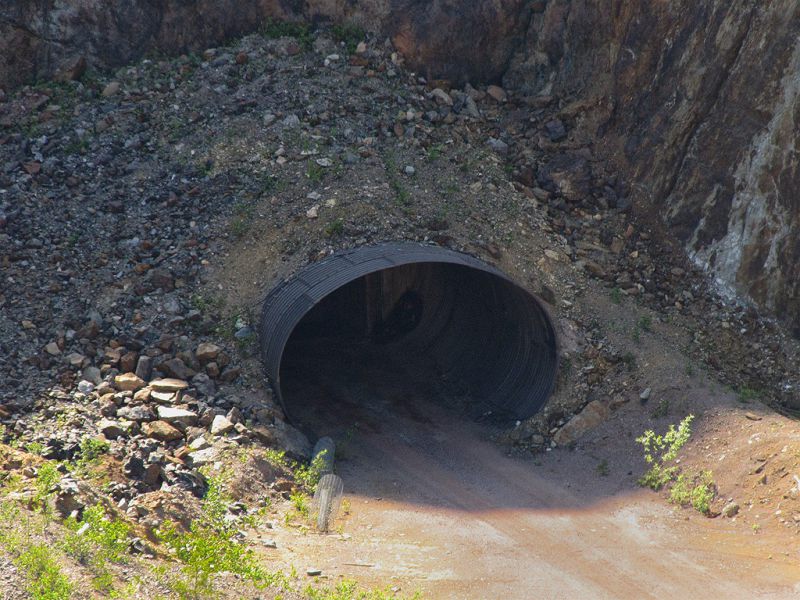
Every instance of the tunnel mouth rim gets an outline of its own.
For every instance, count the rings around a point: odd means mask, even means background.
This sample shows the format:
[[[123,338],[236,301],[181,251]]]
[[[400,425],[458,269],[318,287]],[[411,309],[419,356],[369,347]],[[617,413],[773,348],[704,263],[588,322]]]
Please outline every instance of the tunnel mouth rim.
[[[261,358],[265,373],[288,422],[293,420],[281,387],[281,368],[287,345],[295,329],[309,311],[329,296],[345,285],[367,275],[400,266],[416,264],[441,264],[462,266],[494,276],[522,293],[535,307],[542,319],[546,334],[550,372],[546,386],[539,389],[541,399],[527,417],[514,417],[519,420],[534,416],[547,402],[555,389],[560,360],[561,344],[551,306],[534,293],[494,265],[472,255],[429,243],[386,241],[335,251],[322,259],[302,266],[270,288],[262,303],[261,317],[258,330]]]

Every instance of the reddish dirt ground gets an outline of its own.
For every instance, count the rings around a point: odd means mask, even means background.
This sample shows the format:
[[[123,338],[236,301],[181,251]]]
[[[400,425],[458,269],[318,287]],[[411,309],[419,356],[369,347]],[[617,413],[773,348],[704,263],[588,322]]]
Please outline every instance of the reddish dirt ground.
[[[330,434],[340,442],[337,469],[344,481],[350,512],[339,520],[337,531],[323,536],[303,528],[279,526],[269,534],[277,541],[279,562],[302,571],[312,566],[322,570],[324,578],[350,577],[373,586],[395,586],[407,594],[420,590],[425,598],[708,598],[800,598],[800,568],[796,527],[785,527],[753,513],[754,504],[743,504],[738,519],[707,518],[692,510],[672,507],[662,495],[635,486],[644,465],[629,432],[645,429],[641,407],[632,403],[590,435],[576,451],[557,449],[539,456],[513,456],[491,441],[492,427],[463,418],[454,410],[430,402],[403,370],[393,366],[367,383],[345,382],[338,390],[340,403],[312,403],[302,414],[306,425],[321,435]],[[743,417],[746,409],[721,392],[703,388],[687,400],[703,414],[685,454],[700,464],[712,460],[723,497],[739,483],[751,490],[748,479],[733,466],[748,470],[746,455],[765,453],[765,446],[753,451],[753,433],[730,432],[732,428],[758,428],[757,440],[780,443],[797,424],[767,411],[759,422]],[[307,381],[309,397],[330,398],[331,373],[326,373],[324,390]],[[603,477],[597,467],[605,458],[609,473]],[[743,442],[735,448],[727,443],[735,438]],[[760,517],[758,532],[750,525]]]

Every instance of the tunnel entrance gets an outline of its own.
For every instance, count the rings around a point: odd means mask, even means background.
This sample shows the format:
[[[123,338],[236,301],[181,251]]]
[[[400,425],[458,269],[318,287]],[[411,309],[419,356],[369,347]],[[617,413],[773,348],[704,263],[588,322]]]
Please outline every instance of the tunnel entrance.
[[[496,269],[470,256],[436,247],[410,243],[391,243],[357,249],[333,255],[304,269],[271,292],[265,301],[260,330],[264,364],[288,417],[296,422],[301,415],[347,412],[360,404],[391,400],[390,410],[409,410],[415,403],[403,401],[406,394],[424,395],[472,417],[489,416],[495,421],[529,418],[544,404],[553,386],[557,365],[556,340],[551,322],[539,301]]]

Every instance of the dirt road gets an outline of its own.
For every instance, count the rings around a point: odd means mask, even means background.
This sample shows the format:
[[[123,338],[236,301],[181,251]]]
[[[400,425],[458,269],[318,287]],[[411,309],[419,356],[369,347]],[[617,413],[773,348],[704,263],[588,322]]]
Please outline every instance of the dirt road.
[[[339,404],[320,405],[305,415],[307,424],[339,439],[342,454],[337,463],[351,507],[338,532],[324,536],[287,529],[277,531],[280,559],[301,569],[314,564],[333,580],[344,575],[372,585],[395,585],[407,593],[420,590],[426,598],[706,598],[800,598],[800,576],[796,538],[766,536],[731,526],[730,519],[706,519],[690,509],[674,509],[658,494],[636,488],[634,480],[641,470],[638,456],[610,458],[607,477],[598,472],[598,456],[558,449],[538,457],[511,457],[489,439],[492,429],[461,417],[416,395],[403,374],[387,372],[381,380],[383,392],[371,381],[369,403],[358,401],[367,391],[354,386]]]

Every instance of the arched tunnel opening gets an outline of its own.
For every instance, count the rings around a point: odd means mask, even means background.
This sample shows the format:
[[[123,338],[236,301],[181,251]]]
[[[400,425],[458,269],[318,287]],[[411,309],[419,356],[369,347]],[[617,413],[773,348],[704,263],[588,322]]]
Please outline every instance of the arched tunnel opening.
[[[544,405],[552,389],[557,369],[556,337],[550,319],[539,301],[497,269],[470,256],[437,247],[410,243],[389,243],[337,253],[304,269],[274,289],[265,300],[260,329],[262,353],[267,372],[288,418],[307,432],[321,434],[325,421],[364,420],[364,409],[405,412],[414,417],[413,406],[422,398],[473,418],[483,417],[499,423],[531,417]]]

